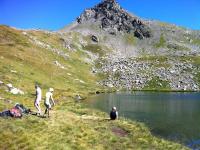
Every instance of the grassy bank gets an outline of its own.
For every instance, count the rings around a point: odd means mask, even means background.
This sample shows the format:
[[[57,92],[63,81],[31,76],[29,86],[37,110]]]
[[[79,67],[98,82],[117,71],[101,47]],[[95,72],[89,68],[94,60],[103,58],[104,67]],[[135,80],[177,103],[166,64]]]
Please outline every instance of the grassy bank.
[[[49,119],[45,118],[40,118],[36,116],[26,116],[21,119],[0,119],[1,130],[0,141],[0,147],[3,149],[113,149],[179,149],[187,149],[180,145],[166,141],[152,136],[148,128],[142,124],[121,118],[117,121],[111,121],[107,120],[108,116],[107,114],[90,109],[85,108],[82,103],[75,103],[73,99],[69,98],[61,99],[57,102],[57,106],[51,111],[51,116]]]

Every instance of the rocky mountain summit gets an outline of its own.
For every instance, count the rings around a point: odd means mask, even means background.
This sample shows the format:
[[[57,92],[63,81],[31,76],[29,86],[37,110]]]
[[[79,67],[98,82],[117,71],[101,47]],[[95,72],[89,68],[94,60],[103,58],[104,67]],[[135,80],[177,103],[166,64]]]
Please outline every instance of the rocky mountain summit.
[[[151,31],[149,27],[142,21],[137,17],[130,14],[128,12],[121,8],[121,6],[114,0],[102,0],[104,1],[100,3],[93,8],[87,9],[76,19],[79,24],[83,24],[87,22],[97,22],[99,23],[99,27],[107,31],[111,34],[117,34],[117,32],[133,33],[135,37],[139,38],[140,39],[147,38],[151,37]]]

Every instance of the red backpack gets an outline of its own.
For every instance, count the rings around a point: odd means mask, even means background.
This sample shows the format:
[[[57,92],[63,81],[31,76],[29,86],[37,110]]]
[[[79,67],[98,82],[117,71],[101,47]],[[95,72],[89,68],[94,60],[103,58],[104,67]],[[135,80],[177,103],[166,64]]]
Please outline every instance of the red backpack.
[[[21,118],[22,117],[22,113],[21,110],[20,110],[15,107],[11,109],[10,112],[12,116],[12,117],[17,118]]]

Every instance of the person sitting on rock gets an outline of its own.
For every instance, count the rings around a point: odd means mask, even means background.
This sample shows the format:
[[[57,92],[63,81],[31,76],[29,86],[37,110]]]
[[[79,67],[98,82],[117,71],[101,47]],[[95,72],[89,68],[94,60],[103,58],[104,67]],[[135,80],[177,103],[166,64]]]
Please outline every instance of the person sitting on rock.
[[[54,89],[53,88],[49,88],[49,90],[46,94],[46,96],[44,104],[46,108],[44,115],[47,114],[48,114],[48,117],[51,117],[49,115],[49,111],[51,108],[51,103],[52,101],[54,107],[55,105],[55,101],[54,103],[53,95]]]
[[[116,107],[113,107],[110,113],[110,118],[111,120],[115,120],[118,119],[118,113]]]

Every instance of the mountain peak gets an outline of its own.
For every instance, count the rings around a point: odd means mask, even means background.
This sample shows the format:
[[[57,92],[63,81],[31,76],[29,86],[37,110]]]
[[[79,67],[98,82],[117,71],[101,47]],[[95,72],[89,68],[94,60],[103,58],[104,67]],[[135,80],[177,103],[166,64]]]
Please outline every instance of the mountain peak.
[[[100,28],[107,31],[111,34],[117,34],[118,32],[129,33],[133,33],[137,38],[141,39],[151,37],[151,33],[150,29],[142,20],[135,16],[131,14],[130,14],[119,5],[116,1],[117,0],[103,0],[103,1],[92,8],[87,9],[77,18],[77,22],[80,24],[88,23],[95,24],[93,23],[98,23]]]

